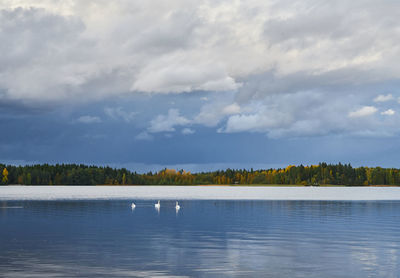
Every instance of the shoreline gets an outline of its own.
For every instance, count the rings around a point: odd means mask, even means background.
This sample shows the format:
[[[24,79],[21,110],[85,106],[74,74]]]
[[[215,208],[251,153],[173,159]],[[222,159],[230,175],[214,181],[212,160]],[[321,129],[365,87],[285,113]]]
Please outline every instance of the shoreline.
[[[168,200],[304,200],[327,201],[387,201],[400,200],[400,187],[315,187],[283,186],[174,186],[17,186],[0,186],[0,201],[23,200],[118,200],[153,199]]]

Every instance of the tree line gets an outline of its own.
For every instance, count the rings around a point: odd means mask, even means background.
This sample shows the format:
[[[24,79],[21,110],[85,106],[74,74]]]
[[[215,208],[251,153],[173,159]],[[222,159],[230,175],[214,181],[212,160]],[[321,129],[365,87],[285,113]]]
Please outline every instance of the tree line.
[[[37,165],[17,166],[0,164],[0,184],[5,185],[13,184],[30,185],[180,185],[241,184],[245,185],[258,184],[299,185],[335,185],[358,186],[381,185],[400,185],[400,169],[375,167],[362,167],[354,168],[349,164],[334,164],[321,163],[317,165],[305,166],[301,165],[297,166],[291,165],[285,168],[258,170],[238,170],[228,169],[219,171],[192,173],[182,170],[166,169],[156,172],[150,172],[141,174],[124,168],[118,169],[107,167],[91,166],[80,164],[59,164],[53,165],[45,164]]]

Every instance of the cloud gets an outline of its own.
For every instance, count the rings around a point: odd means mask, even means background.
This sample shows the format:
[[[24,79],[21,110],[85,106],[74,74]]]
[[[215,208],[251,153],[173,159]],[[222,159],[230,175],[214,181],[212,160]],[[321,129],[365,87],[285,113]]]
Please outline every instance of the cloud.
[[[77,119],[78,122],[87,124],[96,123],[100,123],[101,121],[102,120],[98,117],[96,116],[84,115],[86,116],[82,116]]]
[[[381,112],[381,115],[393,116],[395,113],[395,111],[391,109],[388,109],[388,110]]]
[[[234,104],[231,104],[223,108],[222,113],[226,115],[228,115],[240,113],[240,106],[236,103],[232,103]]]
[[[359,102],[372,102],[370,96],[375,91],[371,88],[371,93],[366,94],[364,98],[361,98],[357,95],[350,94],[346,91],[332,94],[323,90],[313,91],[306,91],[271,94],[261,97],[253,95],[250,97],[240,100],[240,111],[234,114],[225,116],[217,129],[220,133],[239,133],[244,132],[263,133],[272,138],[323,136],[331,135],[352,136],[373,136],[377,137],[382,136],[394,136],[399,130],[396,118],[380,117],[377,114],[378,109],[373,106],[365,106],[353,111],[355,106],[359,106]],[[238,101],[238,95],[235,100]]]
[[[227,122],[224,132],[231,133],[235,132],[250,131],[267,131],[273,128],[278,127],[278,125],[283,124],[288,120],[284,114],[278,115],[278,114],[273,117],[269,117],[265,114],[259,113],[254,114],[242,115],[235,115],[230,117]]]
[[[375,99],[374,97],[374,102],[386,102],[394,99],[392,95],[393,94],[389,94],[387,95],[378,95]]]
[[[185,128],[182,130],[182,134],[185,135],[190,135],[195,133],[195,130],[189,128]]]
[[[64,2],[44,0],[38,1],[20,0],[0,2],[0,37],[1,43],[0,72],[0,88],[6,92],[3,98],[34,102],[53,101],[80,101],[90,99],[102,99],[139,91],[156,93],[204,91],[222,91],[239,90],[241,85],[248,82],[251,76],[266,72],[274,72],[275,77],[284,80],[294,74],[304,72],[306,78],[314,79],[335,72],[328,82],[336,85],[367,83],[400,78],[400,66],[395,62],[400,53],[397,47],[399,31],[393,23],[398,19],[396,3],[388,1],[382,3],[339,0],[325,5],[314,5],[314,0],[273,2],[257,0],[249,2],[173,0],[167,4],[159,0],[153,0],[143,3],[121,0],[111,2],[90,0],[84,1],[72,0]]]
[[[104,110],[105,114],[111,118],[114,119],[121,119],[128,123],[134,120],[137,113],[135,112],[130,112],[124,111],[122,107],[116,107],[112,108],[110,107],[106,107]]]
[[[82,85],[87,77],[88,69],[83,61],[78,62],[79,57],[73,53],[79,51],[85,52],[84,40],[75,40],[84,30],[84,24],[78,16],[65,17],[49,13],[45,10],[32,8],[28,9],[17,8],[13,10],[0,10],[0,40],[3,42],[0,47],[1,54],[0,61],[0,87],[6,90],[5,98],[34,101],[67,99],[69,91]]]
[[[234,79],[227,74],[222,65],[202,61],[202,56],[195,59],[188,60],[185,53],[178,53],[178,54],[157,60],[142,70],[137,76],[137,80],[133,85],[131,89],[135,91],[159,93],[182,92],[187,92],[203,90],[208,91],[222,91],[235,90],[241,84],[237,84]]]
[[[363,117],[370,116],[374,114],[379,110],[373,106],[365,106],[355,111],[350,112],[348,115],[352,118]]]
[[[216,126],[229,115],[235,114],[240,111],[240,106],[234,101],[235,93],[233,92],[225,92],[227,93],[222,93],[215,95],[207,97],[207,101],[200,107],[200,112],[193,118],[193,123],[200,124],[209,127],[214,127]]]
[[[167,132],[171,132],[175,131],[175,126],[182,126],[190,124],[190,121],[184,117],[180,115],[179,111],[176,109],[170,109],[167,115],[158,115],[157,117],[150,121],[150,126],[147,130],[151,133]]]
[[[393,22],[398,21],[397,2],[353,1],[340,0],[322,5],[316,5],[314,0],[253,1],[247,2],[236,1],[174,0],[166,2],[159,0],[141,1],[77,1],[25,0],[13,1],[7,0],[0,3],[0,102],[32,106],[45,104],[49,107],[56,105],[72,105],[86,101],[104,101],[125,98],[129,95],[147,93],[152,96],[156,94],[181,93],[182,99],[200,92],[204,98],[189,113],[183,103],[176,100],[177,113],[156,116],[158,112],[152,112],[148,133],[175,131],[176,126],[196,124],[212,127],[221,132],[261,132],[273,137],[323,135],[331,133],[350,134],[354,128],[354,119],[373,114],[374,102],[390,101],[392,94],[376,96],[376,92],[390,91],[400,79],[400,65],[396,62],[400,54],[400,31]],[[110,118],[140,125],[144,123],[135,113],[119,107],[106,107],[103,112]],[[381,117],[368,126],[363,124],[359,127],[360,133],[369,127],[369,134],[375,131],[380,134],[383,128],[392,129],[395,124],[386,117]],[[354,107],[362,108],[353,112]]]

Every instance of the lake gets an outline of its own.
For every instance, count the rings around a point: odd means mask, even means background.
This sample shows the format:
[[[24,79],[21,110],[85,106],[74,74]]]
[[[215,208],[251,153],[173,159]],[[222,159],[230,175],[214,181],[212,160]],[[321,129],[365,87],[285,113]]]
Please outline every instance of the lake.
[[[180,200],[181,209],[176,213],[174,200],[161,200],[161,208],[158,212],[154,207],[155,200],[137,198],[135,210],[131,209],[129,200],[48,200],[0,201],[0,276],[11,277],[209,277],[397,277],[400,272],[400,201],[301,201],[289,200],[283,201],[261,200]]]

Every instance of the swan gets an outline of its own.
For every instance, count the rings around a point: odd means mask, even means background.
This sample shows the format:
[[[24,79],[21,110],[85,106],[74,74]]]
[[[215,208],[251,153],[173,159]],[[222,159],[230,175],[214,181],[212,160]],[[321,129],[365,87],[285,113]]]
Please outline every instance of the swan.
[[[157,201],[159,202],[154,205],[156,209],[160,209],[160,201]]]
[[[135,203],[132,202],[131,207],[133,209],[135,209],[136,206]]]
[[[178,201],[176,201],[176,207],[175,205],[176,210],[179,210],[180,208],[180,204],[179,206]]]

